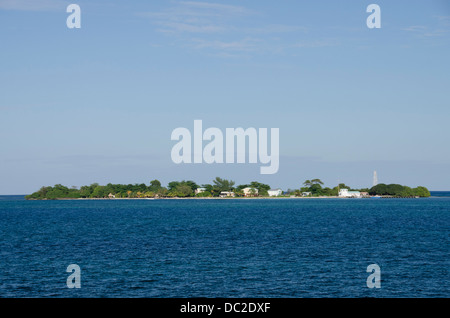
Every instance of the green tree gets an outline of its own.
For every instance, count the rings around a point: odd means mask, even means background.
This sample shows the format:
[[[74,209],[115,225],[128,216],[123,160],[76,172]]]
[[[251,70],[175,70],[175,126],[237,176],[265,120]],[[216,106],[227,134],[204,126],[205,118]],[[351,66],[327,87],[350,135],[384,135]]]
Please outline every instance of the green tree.
[[[430,195],[428,189],[424,187],[419,187],[412,189],[410,187],[397,184],[378,184],[370,189],[369,192],[370,195],[387,195],[399,197],[403,197],[422,196],[426,197]]]
[[[328,187],[324,187],[326,188],[323,188],[323,195],[328,196],[337,196],[338,194],[337,187],[336,187],[332,189]]]
[[[47,189],[46,198],[49,199],[67,198],[69,193],[69,189],[66,187],[60,184],[57,184],[52,187],[48,187]]]
[[[178,185],[180,185],[180,182],[176,181],[171,181],[173,182],[169,182],[168,186],[168,190],[171,191],[175,190]]]
[[[91,197],[96,198],[102,198],[106,197],[109,193],[107,193],[107,188],[104,186],[98,186],[96,187],[95,187],[91,195]]]
[[[159,180],[155,179],[150,182],[150,186],[148,188],[149,191],[153,192],[157,192],[161,187],[161,182]]]
[[[403,185],[403,189],[397,194],[397,196],[404,197],[413,197],[414,195],[414,191],[410,187],[404,186]]]
[[[203,184],[202,186],[206,191],[211,192],[213,191],[213,186],[210,184]]]
[[[321,184],[315,183],[314,184],[313,183],[309,189],[312,194],[312,195],[319,196],[324,194],[323,191],[322,186],[320,185]]]
[[[300,192],[310,192],[310,187],[301,187],[300,190]]]
[[[193,190],[192,189],[189,185],[185,183],[181,183],[176,187],[175,191],[177,195],[177,196],[184,197],[190,196],[193,194]]]
[[[219,196],[221,191],[217,188],[217,186],[209,184],[203,184],[202,186],[207,192],[211,193],[211,195],[215,197]]]
[[[427,188],[422,186],[419,186],[415,188],[414,187],[413,192],[415,196],[424,197],[430,197],[430,193],[428,189]]]
[[[374,186],[369,190],[369,194],[372,195],[386,195],[388,190],[387,189],[387,185],[383,183],[381,183]]]
[[[168,184],[169,192],[170,193],[174,196],[180,196],[185,197],[183,196],[188,196],[194,193],[195,191],[199,186],[193,181],[190,180],[186,181],[184,180],[180,182],[178,181],[173,181]],[[187,191],[187,188],[191,189],[189,190],[191,191]],[[179,190],[182,189],[181,191]]]
[[[204,191],[195,195],[198,197],[212,197],[212,193],[208,191]]]
[[[81,187],[80,188],[80,196],[83,198],[89,198],[91,196],[92,192],[90,187],[88,186],[83,186]]]
[[[344,183],[339,183],[338,187],[340,188],[338,189],[349,189],[350,191],[351,187],[349,186],[348,186]]]
[[[250,188],[254,189],[253,188],[258,190],[258,195],[263,196],[267,196],[268,194],[268,190],[270,190],[270,185],[261,183],[254,181],[250,183]]]
[[[319,179],[313,179],[310,181],[312,185],[316,184],[323,185],[324,183]]]
[[[237,185],[239,186],[235,187],[236,192],[240,192],[245,188],[250,187],[250,185],[246,184],[240,184],[242,185]]]
[[[313,179],[311,180],[307,180],[302,184],[305,186],[300,189],[301,192],[310,192],[315,196],[324,195],[324,193],[321,185],[323,185],[323,182],[319,179]]]
[[[168,191],[169,192],[167,188],[163,187],[161,187],[157,192],[156,194],[160,197],[164,197],[168,195]]]
[[[194,193],[196,189],[199,188],[199,185],[195,183],[195,182],[191,180],[186,180],[188,181],[183,181],[180,183],[187,185],[191,188]]]
[[[224,191],[232,191],[235,183],[234,181],[230,180],[223,179],[219,177],[216,177],[213,181],[214,185],[219,192]]]
[[[401,194],[405,189],[405,187],[399,184],[391,184],[387,185],[387,193],[388,195],[397,196],[401,196]]]
[[[104,191],[106,194],[106,196],[110,194],[110,193],[114,195],[116,192],[115,185],[114,185],[110,183],[109,183],[104,187]]]
[[[44,186],[40,188],[41,189],[31,194],[26,196],[26,199],[43,199],[47,198],[47,194],[51,188],[52,187],[44,187]]]

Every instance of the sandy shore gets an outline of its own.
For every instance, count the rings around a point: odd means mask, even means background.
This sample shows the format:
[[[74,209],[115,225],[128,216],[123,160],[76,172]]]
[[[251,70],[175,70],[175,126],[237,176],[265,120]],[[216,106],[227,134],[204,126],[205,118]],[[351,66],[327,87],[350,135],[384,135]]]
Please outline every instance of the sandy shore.
[[[216,197],[175,197],[169,198],[171,197],[163,198],[111,198],[113,199],[107,198],[58,198],[54,200],[108,200],[112,201],[117,200],[260,200],[283,199],[337,199],[335,198],[344,199],[337,196],[320,196],[318,197],[228,197],[224,198]],[[42,199],[45,200],[51,200],[49,199]],[[29,199],[32,200],[37,200],[35,199]]]

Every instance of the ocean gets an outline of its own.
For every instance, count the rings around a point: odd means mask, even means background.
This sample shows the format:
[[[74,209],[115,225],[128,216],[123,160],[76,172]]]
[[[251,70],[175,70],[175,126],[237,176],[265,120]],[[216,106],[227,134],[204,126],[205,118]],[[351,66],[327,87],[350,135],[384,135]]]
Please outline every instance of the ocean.
[[[254,200],[230,199],[206,200],[115,200],[27,201],[21,196],[0,196],[0,297],[212,297],[254,297],[269,298],[292,297],[449,297],[450,193],[446,192],[430,198],[416,199],[263,199]],[[366,267],[375,263],[380,267],[381,288],[368,288],[366,281],[370,274]],[[66,282],[71,273],[66,271],[69,264],[77,264],[80,269],[81,288],[68,288]]]

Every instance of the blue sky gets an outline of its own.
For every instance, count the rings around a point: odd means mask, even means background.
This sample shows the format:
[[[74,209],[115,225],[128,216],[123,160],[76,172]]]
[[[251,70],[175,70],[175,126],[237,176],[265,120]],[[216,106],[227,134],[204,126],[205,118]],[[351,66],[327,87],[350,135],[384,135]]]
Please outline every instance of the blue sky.
[[[43,185],[63,184],[68,186],[94,183],[146,183],[156,178],[166,184],[173,180],[192,179],[200,183],[207,183],[217,176],[233,179],[239,184],[257,180],[283,189],[298,188],[305,179],[320,178],[329,186],[344,182],[354,187],[371,187],[373,170],[377,170],[379,182],[426,186],[432,190],[450,190],[450,124],[450,1],[282,1],[124,1],[0,0],[0,194],[24,194],[33,192]],[[175,142],[170,140],[171,131],[179,126],[193,129],[194,119],[202,119],[204,128],[253,127],[280,128],[280,169],[276,175],[259,175],[259,164],[174,165],[169,154]],[[381,29],[368,29],[366,8],[371,2],[381,6]],[[72,2],[81,6],[81,29],[68,29],[66,8]]]

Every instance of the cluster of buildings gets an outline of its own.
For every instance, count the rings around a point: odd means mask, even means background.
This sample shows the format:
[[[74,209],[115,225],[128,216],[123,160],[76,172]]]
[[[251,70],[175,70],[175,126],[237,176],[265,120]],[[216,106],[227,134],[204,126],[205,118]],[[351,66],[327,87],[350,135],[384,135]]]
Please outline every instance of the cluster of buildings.
[[[340,197],[347,198],[359,198],[368,197],[369,195],[369,193],[365,192],[355,191],[351,191],[348,189],[340,189],[339,192],[338,196]]]
[[[338,196],[342,198],[360,198],[367,197],[370,195],[366,192],[355,191],[351,191],[345,188],[339,190]],[[253,197],[258,196],[259,190],[255,188],[246,187],[248,188],[241,189],[245,197]],[[269,197],[281,196],[284,192],[280,189],[269,189],[268,192]],[[223,191],[220,193],[220,197],[234,197],[237,195],[231,191]],[[205,192],[207,190],[204,188],[197,188],[194,193],[197,194]],[[311,192],[302,192],[302,196],[307,197],[312,195]]]
[[[242,189],[242,191],[245,197],[251,197],[258,196],[259,192],[258,189],[254,188],[247,187],[247,188]],[[283,194],[281,189],[271,189],[269,190],[268,191],[268,195],[271,197],[279,196]],[[223,191],[220,193],[220,197],[235,197],[235,193],[231,191]],[[206,191],[206,189],[204,188],[198,188],[195,190],[195,194],[198,194]]]
[[[369,193],[367,192],[353,191],[349,191],[351,190],[345,188],[339,190],[338,197],[343,198],[362,198],[369,197]],[[312,195],[312,193],[310,192],[302,192],[302,196],[305,197],[313,196]]]

